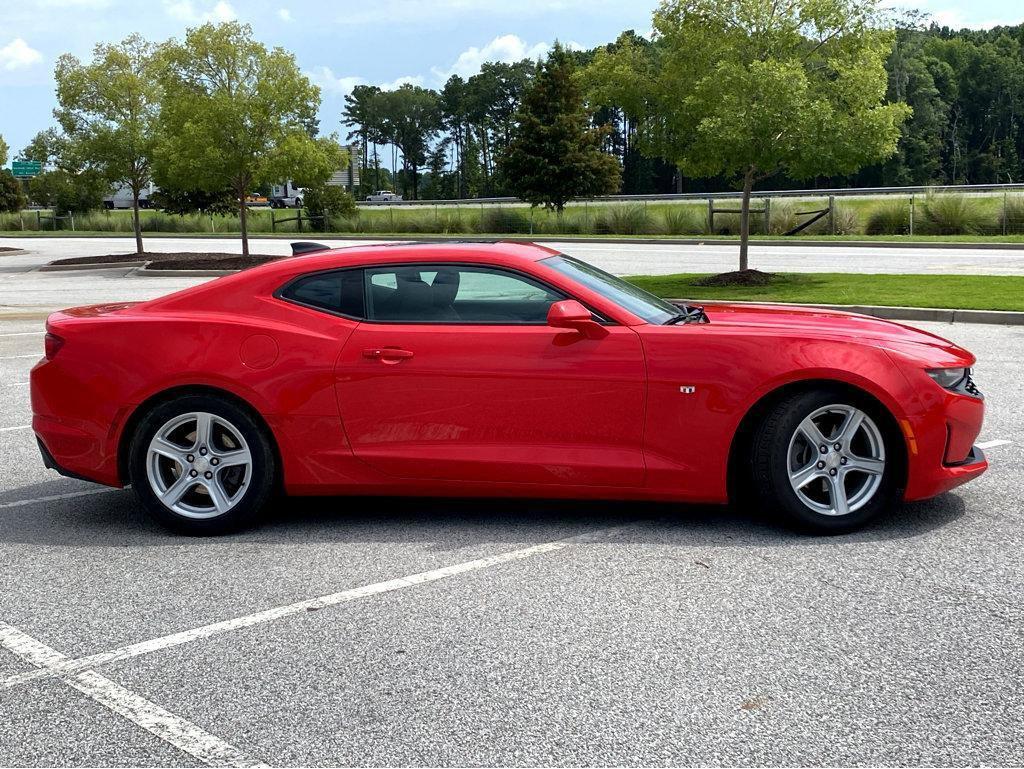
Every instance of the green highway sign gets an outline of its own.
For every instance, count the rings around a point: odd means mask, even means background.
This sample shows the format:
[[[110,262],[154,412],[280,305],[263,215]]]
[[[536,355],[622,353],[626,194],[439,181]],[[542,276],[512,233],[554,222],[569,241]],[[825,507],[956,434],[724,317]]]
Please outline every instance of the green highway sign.
[[[38,161],[13,161],[11,165],[12,174],[16,177],[32,177],[40,174],[42,169],[42,164]]]

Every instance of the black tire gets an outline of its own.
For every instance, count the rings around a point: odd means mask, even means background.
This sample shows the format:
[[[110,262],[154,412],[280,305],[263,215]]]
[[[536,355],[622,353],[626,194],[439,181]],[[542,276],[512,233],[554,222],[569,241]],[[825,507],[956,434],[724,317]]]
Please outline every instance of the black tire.
[[[176,532],[189,535],[213,535],[231,532],[255,523],[274,490],[277,468],[274,448],[265,426],[246,410],[228,399],[210,395],[185,395],[157,405],[140,420],[129,445],[128,470],[133,491],[146,512],[160,524]],[[170,508],[162,502],[151,484],[147,470],[149,461],[149,447],[156,433],[177,418],[190,413],[207,413],[225,421],[241,435],[249,452],[251,471],[248,481],[240,485],[236,492],[238,496],[227,511],[207,517],[190,517]]]
[[[754,493],[762,507],[781,515],[790,525],[806,532],[822,534],[842,534],[858,529],[880,514],[893,509],[900,499],[905,451],[891,424],[891,419],[873,400],[837,387],[824,387],[816,390],[797,393],[779,402],[764,418],[754,431],[751,444],[751,469]],[[803,421],[820,409],[835,405],[854,407],[867,415],[877,428],[884,446],[885,462],[880,481],[873,493],[859,508],[840,515],[827,514],[814,509],[801,499],[790,480],[790,443]],[[823,490],[828,488],[828,478],[819,480]],[[852,483],[863,483],[857,475]],[[828,453],[833,452],[833,446],[828,446]],[[820,459],[827,460],[827,454]]]

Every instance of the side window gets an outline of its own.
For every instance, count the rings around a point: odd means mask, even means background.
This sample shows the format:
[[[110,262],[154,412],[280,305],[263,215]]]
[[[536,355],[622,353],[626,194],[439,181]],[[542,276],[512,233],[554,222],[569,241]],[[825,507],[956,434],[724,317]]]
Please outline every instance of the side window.
[[[356,318],[364,318],[363,270],[354,269],[308,275],[293,282],[280,294],[283,298],[308,306]]]
[[[441,264],[443,265],[401,266],[365,270],[369,304],[366,316],[371,320],[388,321],[451,323],[545,324],[549,306],[564,296],[527,277],[495,268]]]

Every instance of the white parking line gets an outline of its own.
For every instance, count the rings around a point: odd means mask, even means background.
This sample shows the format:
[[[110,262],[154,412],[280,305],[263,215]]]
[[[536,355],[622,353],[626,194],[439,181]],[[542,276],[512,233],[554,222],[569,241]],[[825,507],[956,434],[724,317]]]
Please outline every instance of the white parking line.
[[[571,545],[587,542],[630,527],[625,526],[605,529],[437,569],[364,586],[290,604],[121,647],[108,651],[41,667],[37,670],[16,674],[0,680],[0,690],[8,689],[40,679],[71,674],[130,658],[189,643],[298,614],[315,611],[370,596],[428,583],[454,576],[532,557],[541,554],[561,550]]]
[[[5,432],[17,431],[22,430],[31,429],[31,425],[22,425],[16,426],[4,427],[0,428],[0,433]]]
[[[33,332],[16,332],[6,333],[0,334],[0,338],[5,337],[15,337],[33,335],[45,335],[46,331],[37,331]]]
[[[0,356],[0,360],[12,360],[19,359],[38,358],[43,356],[39,353],[31,353],[33,354],[22,355],[4,356]]]
[[[121,490],[111,487],[103,487],[59,494],[9,502],[4,502],[0,503],[0,509],[7,509],[24,506],[41,502],[48,502],[116,491]]]
[[[1008,440],[993,440],[982,443],[978,443],[977,446],[982,449],[988,449],[1011,444],[1012,442]]]
[[[234,746],[105,677],[95,672],[88,671],[69,676],[63,676],[60,680],[106,708],[123,717],[180,750],[213,767],[261,767],[266,765],[252,760]],[[0,645],[35,666],[48,667],[68,659],[64,655],[12,626],[0,622]]]

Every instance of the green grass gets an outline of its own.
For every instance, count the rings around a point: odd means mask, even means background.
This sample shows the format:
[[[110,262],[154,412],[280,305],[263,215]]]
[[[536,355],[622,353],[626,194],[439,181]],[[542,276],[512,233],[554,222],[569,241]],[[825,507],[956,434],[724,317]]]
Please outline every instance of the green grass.
[[[901,275],[822,273],[814,274],[778,273],[771,284],[764,286],[706,287],[694,285],[705,274],[680,274],[661,276],[637,276],[629,278],[631,282],[662,297],[676,299],[733,300],[822,304],[846,304],[912,306],[917,307],[1024,311],[1024,277],[1012,276],[945,275]]]

